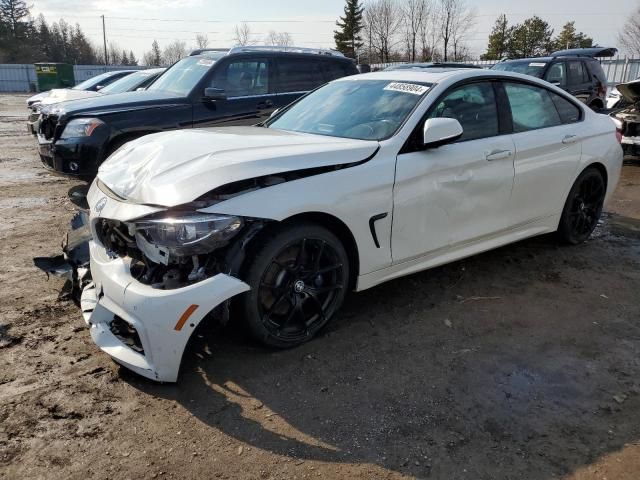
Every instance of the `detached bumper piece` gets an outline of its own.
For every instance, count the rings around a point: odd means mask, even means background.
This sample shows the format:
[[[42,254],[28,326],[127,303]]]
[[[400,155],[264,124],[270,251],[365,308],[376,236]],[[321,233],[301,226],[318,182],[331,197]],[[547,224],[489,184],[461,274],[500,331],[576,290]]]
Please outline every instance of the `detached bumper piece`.
[[[60,298],[70,297],[76,301],[79,301],[82,288],[90,278],[89,265],[89,241],[92,235],[89,226],[88,213],[80,210],[73,218],[71,222],[71,228],[62,243],[63,254],[50,257],[35,257],[33,261],[35,266],[47,273],[67,279]]]
[[[126,259],[109,257],[103,247],[90,241],[92,282],[84,288],[81,298],[81,308],[85,320],[90,327],[91,336],[98,347],[113,358],[118,363],[149,379],[165,382],[175,382],[178,377],[182,355],[191,335],[200,322],[216,307],[232,297],[250,289],[244,282],[224,274],[219,274],[189,286],[168,290],[161,290],[139,282],[132,276]]]

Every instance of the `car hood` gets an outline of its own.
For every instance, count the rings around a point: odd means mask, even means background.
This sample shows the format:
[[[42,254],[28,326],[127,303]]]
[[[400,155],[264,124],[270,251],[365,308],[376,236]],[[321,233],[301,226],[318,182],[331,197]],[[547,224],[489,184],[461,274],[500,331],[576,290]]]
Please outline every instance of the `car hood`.
[[[101,95],[100,93],[92,91],[79,90],[67,89],[56,89],[49,92],[51,93],[40,101],[41,105],[48,105],[71,100],[75,100],[94,97]]]
[[[635,103],[640,100],[640,79],[629,82],[617,85],[617,89],[627,102]]]
[[[27,105],[30,106],[35,103],[39,103],[40,102],[48,96],[50,95],[51,91],[45,91],[32,96],[27,99]]]
[[[43,113],[63,116],[84,115],[106,113],[121,112],[147,108],[151,108],[155,106],[171,104],[176,102],[183,98],[171,92],[155,90],[152,91],[146,90],[107,95],[99,95],[91,97],[62,103],[43,108]]]
[[[98,172],[98,179],[117,195],[131,202],[170,207],[188,203],[218,187],[234,182],[281,173],[304,170],[313,168],[337,166],[362,161],[372,156],[379,147],[378,142],[290,132],[260,127],[225,127],[208,129],[180,130],[149,135],[128,143],[103,163]]]

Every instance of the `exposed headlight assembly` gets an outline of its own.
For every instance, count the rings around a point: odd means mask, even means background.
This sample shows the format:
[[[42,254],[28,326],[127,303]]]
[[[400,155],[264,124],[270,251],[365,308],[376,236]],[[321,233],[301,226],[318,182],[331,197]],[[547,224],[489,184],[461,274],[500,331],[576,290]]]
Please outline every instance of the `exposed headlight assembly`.
[[[96,118],[78,118],[70,121],[65,127],[61,136],[62,139],[65,139],[91,136],[95,129],[104,124],[105,123]]]
[[[193,213],[179,216],[147,219],[141,219],[135,223],[136,237],[139,245],[143,251],[148,250],[148,246],[154,246],[162,251],[166,250],[169,254],[177,256],[189,256],[209,253],[214,250],[222,247],[241,230],[244,223],[240,217],[226,215]]]

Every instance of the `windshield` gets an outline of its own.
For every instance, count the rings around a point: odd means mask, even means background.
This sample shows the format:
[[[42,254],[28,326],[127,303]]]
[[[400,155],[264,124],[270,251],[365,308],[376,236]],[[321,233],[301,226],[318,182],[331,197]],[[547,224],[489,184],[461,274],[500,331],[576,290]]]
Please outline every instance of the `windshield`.
[[[365,140],[383,140],[393,135],[429,90],[432,84],[403,82],[387,80],[350,80],[330,83],[303,98],[265,125],[271,128],[306,133]]]
[[[77,90],[87,90],[97,85],[100,85],[104,80],[108,79],[115,74],[112,72],[107,72],[102,74],[101,74],[84,81],[77,85],[71,88]]]
[[[145,71],[139,71],[125,77],[114,82],[100,90],[100,93],[107,94],[123,93],[134,90],[154,76],[158,74]]]
[[[527,60],[528,61],[513,61],[498,63],[493,68],[494,70],[505,71],[525,74],[541,78],[544,70],[547,64],[545,61]]]
[[[186,97],[192,90],[207,73],[213,65],[217,59],[225,55],[224,51],[218,55],[212,55],[188,57],[179,61],[171,67],[156,81],[147,90],[160,90],[173,92]]]

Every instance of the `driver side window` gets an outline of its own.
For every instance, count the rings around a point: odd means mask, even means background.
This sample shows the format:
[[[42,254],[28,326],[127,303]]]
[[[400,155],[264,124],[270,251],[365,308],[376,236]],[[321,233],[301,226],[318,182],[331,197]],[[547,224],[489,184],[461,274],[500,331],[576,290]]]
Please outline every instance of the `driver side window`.
[[[224,90],[228,98],[261,95],[268,94],[269,90],[268,79],[269,79],[268,62],[266,59],[244,59],[229,63],[221,68],[217,69],[213,76],[212,81],[210,86]]]
[[[492,84],[488,82],[482,82],[462,86],[454,89],[448,93],[445,97],[438,101],[428,118],[438,118],[443,117],[457,119],[463,127],[463,135],[457,142],[496,136],[499,134],[498,113],[496,101]]]

